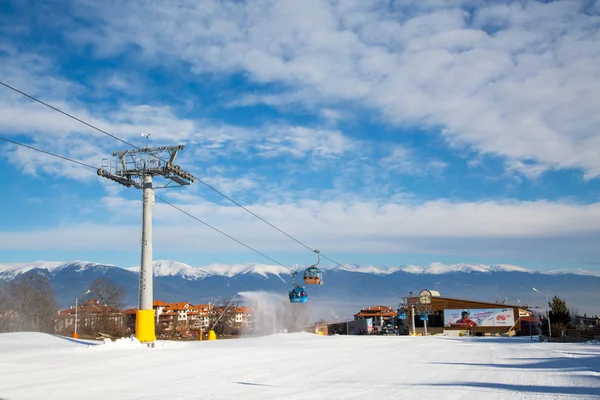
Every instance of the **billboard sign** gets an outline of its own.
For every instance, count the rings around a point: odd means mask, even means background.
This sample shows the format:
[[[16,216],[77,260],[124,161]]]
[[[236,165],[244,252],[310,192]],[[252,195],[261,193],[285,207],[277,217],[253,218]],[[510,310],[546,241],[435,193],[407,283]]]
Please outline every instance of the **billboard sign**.
[[[444,309],[444,327],[459,327],[463,328],[468,327],[512,327],[515,323],[514,316],[514,312],[512,308],[491,308],[487,309]]]

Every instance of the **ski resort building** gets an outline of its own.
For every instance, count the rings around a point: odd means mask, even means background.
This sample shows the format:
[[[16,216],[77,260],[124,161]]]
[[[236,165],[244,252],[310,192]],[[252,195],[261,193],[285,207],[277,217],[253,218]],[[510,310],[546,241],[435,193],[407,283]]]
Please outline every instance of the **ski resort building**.
[[[411,291],[399,308],[397,313],[405,318],[399,318],[398,322],[406,326],[411,334],[419,335],[426,334],[438,334],[442,333],[452,335],[490,335],[507,334],[512,335],[521,330],[521,318],[530,315],[519,306],[505,304],[501,301],[496,303],[473,300],[443,297],[437,291],[423,290],[415,297]]]
[[[363,307],[360,312],[354,315],[354,320],[371,319],[373,328],[377,330],[383,327],[391,324],[396,325],[396,318],[398,314],[396,310],[391,307],[382,305],[376,305],[378,306]]]

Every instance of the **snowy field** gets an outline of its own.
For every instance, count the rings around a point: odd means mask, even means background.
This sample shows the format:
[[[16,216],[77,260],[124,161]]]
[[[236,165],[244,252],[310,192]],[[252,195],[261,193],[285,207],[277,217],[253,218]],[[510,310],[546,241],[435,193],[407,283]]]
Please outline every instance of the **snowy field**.
[[[492,338],[319,336],[306,333],[285,334],[256,338],[195,342],[174,342],[158,341],[156,348],[146,348],[131,338],[108,343],[79,340],[37,333],[0,334],[0,398],[4,400],[40,399],[127,399],[290,399],[581,399],[600,398],[600,346],[596,344],[563,344],[530,342],[528,338]]]

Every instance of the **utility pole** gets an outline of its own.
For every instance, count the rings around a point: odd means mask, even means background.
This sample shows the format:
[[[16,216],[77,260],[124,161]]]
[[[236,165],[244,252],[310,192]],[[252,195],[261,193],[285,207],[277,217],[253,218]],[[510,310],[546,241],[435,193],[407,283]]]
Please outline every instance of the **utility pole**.
[[[412,329],[412,334],[413,336],[416,335],[415,320],[415,309],[414,304],[411,309],[411,317],[412,323],[411,321]]]
[[[550,315],[549,302],[548,295],[542,292],[535,288],[531,288],[535,291],[546,297],[546,311],[547,315],[548,331],[549,329],[548,336],[548,341],[550,344],[551,338],[551,326]]]
[[[142,190],[142,221],[140,277],[139,284],[139,305],[136,314],[136,338],[141,342],[152,342],[156,341],[155,328],[155,319],[153,307],[153,276],[152,253],[152,207],[155,203],[154,189],[186,186],[193,182],[196,178],[173,163],[179,151],[184,149],[184,145],[153,148],[148,147],[141,149],[112,152],[115,159],[109,163],[107,159],[102,159],[102,168],[98,169],[97,174],[127,187],[133,187]],[[167,181],[163,186],[153,187],[153,177],[162,177]],[[149,134],[141,134],[148,139]]]
[[[78,324],[78,310],[77,312],[78,306],[78,299],[76,296],[75,313],[75,327],[74,331],[73,338],[78,338],[77,326]]]
[[[74,331],[73,338],[77,338],[79,337],[77,328],[78,326],[78,297],[76,297],[75,312],[75,326]],[[90,291],[89,289],[85,292],[84,296],[91,292]]]

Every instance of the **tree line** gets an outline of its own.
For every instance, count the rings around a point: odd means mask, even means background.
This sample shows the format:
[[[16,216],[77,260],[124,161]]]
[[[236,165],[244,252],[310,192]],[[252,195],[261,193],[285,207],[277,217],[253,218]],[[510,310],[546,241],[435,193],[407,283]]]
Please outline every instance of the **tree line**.
[[[20,332],[24,331],[71,334],[73,327],[69,327],[67,332],[57,332],[58,312],[59,307],[56,299],[56,295],[49,278],[42,273],[21,274],[0,286],[0,332]],[[86,327],[80,325],[80,332],[93,336],[101,332],[111,335],[123,333],[123,325],[114,320],[114,312],[120,312],[124,305],[125,288],[116,284],[106,277],[102,276],[97,278],[91,283],[87,297],[96,300],[101,307],[94,325]],[[82,293],[81,299],[85,298]]]

